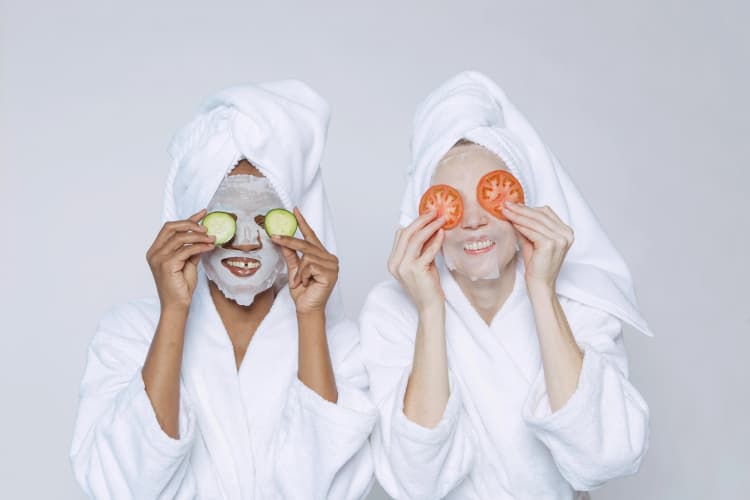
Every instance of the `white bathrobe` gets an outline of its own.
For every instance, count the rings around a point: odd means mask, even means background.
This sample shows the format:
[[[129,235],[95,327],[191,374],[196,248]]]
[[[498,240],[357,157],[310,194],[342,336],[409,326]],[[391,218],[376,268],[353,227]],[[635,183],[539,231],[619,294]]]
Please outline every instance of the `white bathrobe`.
[[[559,298],[577,342],[585,354],[577,390],[565,405],[554,414],[550,413],[533,314],[523,278],[523,262],[519,257],[514,290],[489,327],[474,310],[449,272],[441,265],[441,283],[447,296],[446,331],[449,366],[450,396],[442,419],[435,428],[427,429],[407,419],[402,408],[408,378],[411,371],[418,318],[417,311],[399,284],[392,279],[379,285],[369,294],[361,316],[362,346],[370,379],[371,397],[381,413],[372,441],[377,479],[391,496],[398,499],[575,499],[574,490],[592,490],[608,479],[636,472],[648,440],[648,408],[639,393],[627,380],[628,370],[620,320],[604,312],[563,297]]]
[[[418,313],[400,285],[392,279],[377,286],[370,292],[360,317],[363,353],[370,378],[370,395],[381,416],[371,439],[378,481],[396,499],[560,499],[587,498],[585,493],[616,477],[635,473],[648,446],[648,406],[628,380],[628,364],[622,336],[623,320],[650,334],[636,307],[626,266],[557,162],[541,144],[535,133],[490,79],[476,73],[462,73],[431,94],[416,115],[413,149],[414,158],[402,209],[402,226],[415,218],[419,196],[427,187],[435,164],[458,139],[469,138],[498,153],[524,185],[529,206],[548,204],[576,230],[576,244],[558,280],[558,296],[575,338],[585,357],[576,390],[563,407],[551,413],[532,308],[525,286],[523,258],[518,253],[514,289],[489,327],[477,314],[440,258],[437,262],[446,299],[446,331],[450,389],[450,396],[441,421],[433,428],[424,428],[404,416],[403,401],[413,359]]]
[[[343,318],[337,291],[332,295],[327,318],[327,335],[338,391],[338,403],[328,402],[298,380],[298,328],[294,303],[286,286],[280,289],[271,309],[254,334],[238,372],[231,342],[215,307],[201,265],[186,328],[181,378],[179,439],[170,438],[160,428],[140,374],[161,313],[158,298],[142,300],[114,307],[100,323],[89,350],[71,453],[75,476],[89,497],[100,499],[362,499],[372,487],[372,459],[367,440],[378,414],[366,395],[367,383],[355,324]],[[182,219],[204,207],[228,171],[243,157],[254,163],[271,181],[287,208],[298,205],[327,248],[336,251],[318,167],[328,119],[327,104],[302,83],[291,81],[229,89],[212,98],[197,117],[178,135],[170,148],[175,161],[167,184],[163,219]]]

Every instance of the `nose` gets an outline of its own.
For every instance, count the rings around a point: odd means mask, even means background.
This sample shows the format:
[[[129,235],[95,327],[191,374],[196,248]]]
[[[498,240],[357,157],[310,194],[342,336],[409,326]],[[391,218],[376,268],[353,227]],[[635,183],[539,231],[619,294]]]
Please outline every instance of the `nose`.
[[[236,232],[233,238],[223,246],[225,248],[232,249],[244,252],[256,251],[262,248],[262,242],[259,231],[250,224],[241,223],[238,219],[237,223]]]
[[[478,229],[483,227],[489,223],[489,214],[480,206],[476,200],[471,201],[464,199],[464,211],[460,226],[465,229]]]

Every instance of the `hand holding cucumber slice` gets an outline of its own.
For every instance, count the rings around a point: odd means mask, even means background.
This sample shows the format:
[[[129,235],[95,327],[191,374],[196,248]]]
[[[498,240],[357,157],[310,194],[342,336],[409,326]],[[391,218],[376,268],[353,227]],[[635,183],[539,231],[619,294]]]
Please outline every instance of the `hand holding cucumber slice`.
[[[264,222],[265,230],[269,236],[278,235],[289,236],[293,236],[297,230],[298,224],[297,220],[294,214],[283,208],[275,208],[266,213]]]
[[[200,223],[207,228],[207,235],[212,235],[216,237],[215,241],[215,245],[223,245],[232,239],[236,232],[236,222],[234,218],[231,214],[224,212],[216,211],[206,215]]]

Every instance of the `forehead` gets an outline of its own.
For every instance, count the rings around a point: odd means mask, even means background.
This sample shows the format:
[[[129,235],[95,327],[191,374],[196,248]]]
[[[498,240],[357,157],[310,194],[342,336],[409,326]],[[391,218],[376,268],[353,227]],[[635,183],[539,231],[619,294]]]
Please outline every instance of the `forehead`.
[[[283,206],[280,198],[272,188],[266,178],[253,175],[235,174],[224,178],[209,204],[209,208],[213,210],[221,209],[229,211],[249,211],[259,208],[275,208]]]
[[[476,184],[482,176],[489,172],[500,169],[507,170],[505,163],[496,155],[484,147],[474,144],[453,146],[439,162],[432,177],[432,184],[447,184],[457,186],[465,184],[469,185]]]

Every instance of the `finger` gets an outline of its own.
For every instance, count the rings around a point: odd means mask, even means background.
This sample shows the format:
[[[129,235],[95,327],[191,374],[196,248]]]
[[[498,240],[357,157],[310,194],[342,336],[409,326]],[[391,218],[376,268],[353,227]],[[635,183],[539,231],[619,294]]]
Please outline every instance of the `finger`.
[[[393,254],[398,245],[398,244],[403,233],[403,228],[399,227],[396,231],[394,237],[393,246],[392,244],[391,254]]]
[[[161,249],[161,248],[176,232],[183,231],[192,231],[200,233],[205,233],[207,228],[192,220],[182,220],[178,221],[171,221],[164,224],[154,241],[149,252],[153,253]]]
[[[192,221],[197,223],[198,222],[205,216],[207,212],[207,208],[204,208],[194,214],[187,219],[188,220]]]
[[[550,229],[545,224],[541,223],[535,218],[528,217],[527,215],[523,215],[517,212],[509,211],[504,209],[503,213],[514,226],[522,226],[531,229],[535,232],[545,236],[547,239],[556,240],[559,236],[556,232]]]
[[[324,249],[324,247],[313,230],[308,223],[304,217],[299,209],[295,207],[294,209],[294,213],[297,218],[299,224],[300,230],[306,240],[309,241],[319,248]]]
[[[301,266],[307,263],[311,263],[316,264],[323,268],[331,270],[338,270],[339,264],[337,258],[329,259],[328,258],[324,259],[317,256],[313,256],[308,254],[302,255],[301,261]]]
[[[198,254],[192,255],[192,256],[188,258],[186,262],[188,262],[192,264],[197,266],[199,261],[202,254],[200,253]]]
[[[410,239],[413,234],[421,229],[437,217],[437,211],[431,210],[418,217],[407,226],[401,230],[401,234],[398,243],[391,255],[392,262],[396,263],[400,263],[403,258]]]
[[[533,253],[534,245],[530,239],[516,228],[516,233],[520,242],[520,248],[522,256],[525,262],[528,262],[531,257]]]
[[[419,259],[423,264],[428,264],[434,261],[437,254],[440,250],[444,241],[445,237],[445,230],[441,227],[437,232],[434,238],[425,246]]]
[[[180,249],[184,244],[209,243],[215,243],[216,237],[213,235],[207,235],[203,233],[191,232],[177,232],[166,242],[158,253],[164,253],[166,254],[174,252]]]
[[[312,270],[326,276],[338,276],[338,260],[332,261],[326,260],[322,260],[316,257],[305,255],[300,259],[299,266],[295,275],[294,282],[295,286],[302,285],[307,287],[310,281],[315,275]],[[320,280],[316,279],[316,280],[325,283],[330,280]]]
[[[546,205],[543,209],[549,216],[557,222],[558,233],[564,236],[567,241],[572,244],[574,240],[574,232],[573,228],[566,224],[558,215],[553,209]]]
[[[300,259],[296,252],[282,246],[281,251],[287,267],[287,273],[291,286],[292,280],[299,267]]]
[[[405,257],[415,259],[422,253],[424,244],[445,224],[445,217],[439,217],[427,225],[413,235],[407,245],[407,249],[405,253]]]
[[[282,247],[307,254],[323,257],[326,255],[330,255],[326,250],[313,244],[312,242],[298,238],[280,235],[273,235],[271,239],[275,243]]]
[[[522,237],[524,237],[533,244],[537,246],[546,242],[550,240],[548,237],[532,229],[525,226],[519,225],[515,225],[514,228],[519,232]]]
[[[199,256],[204,253],[214,250],[216,246],[212,243],[199,244],[187,245],[174,254],[174,256],[171,260],[180,263],[181,267],[189,259],[194,256]]]
[[[507,204],[502,208],[510,210],[511,213],[516,213],[525,217],[535,220],[540,224],[544,225],[549,231],[555,232],[559,232],[558,222],[550,216],[545,208],[550,210],[549,207],[540,207],[536,208],[510,202],[512,203]]]
[[[326,286],[331,284],[336,279],[337,273],[329,269],[323,267],[317,263],[313,262],[307,262],[301,264],[298,274],[299,276],[300,283],[305,287],[309,286],[312,281]]]

